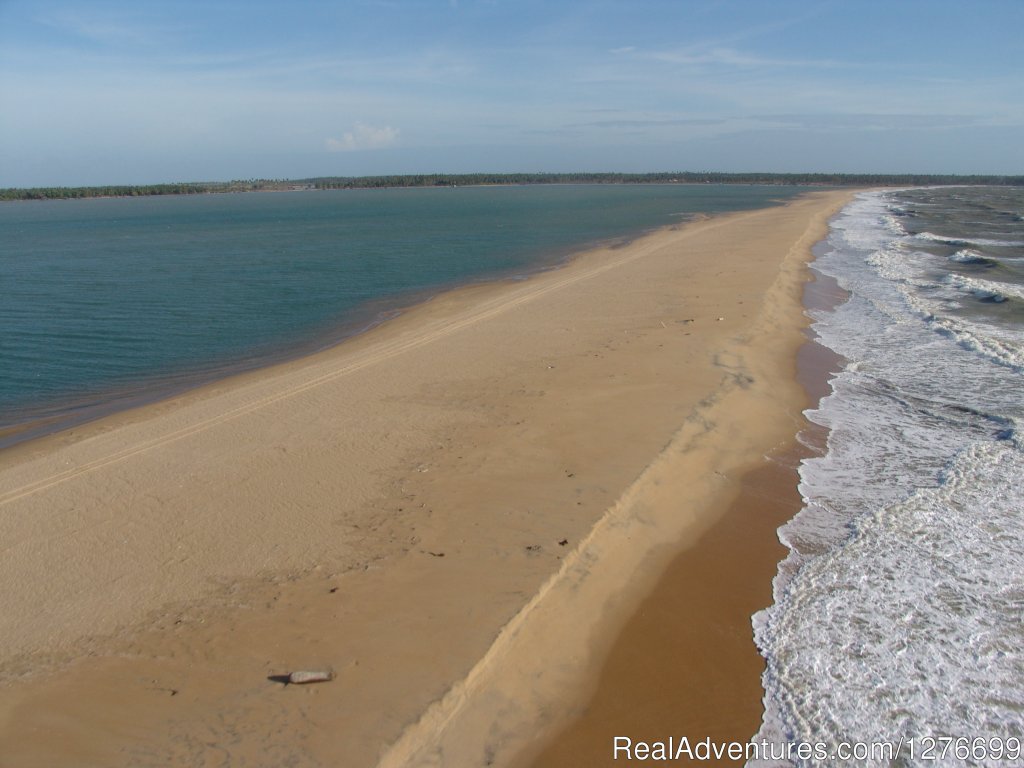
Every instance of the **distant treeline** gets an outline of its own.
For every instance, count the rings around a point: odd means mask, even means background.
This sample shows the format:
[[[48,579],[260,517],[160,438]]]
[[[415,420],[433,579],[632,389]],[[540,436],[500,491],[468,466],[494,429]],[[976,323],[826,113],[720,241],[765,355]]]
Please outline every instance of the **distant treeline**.
[[[1024,185],[1024,176],[892,174],[761,173],[673,172],[653,173],[618,173],[454,174],[370,176],[366,177],[324,177],[308,179],[302,182],[318,189],[500,185],[545,184],[697,184],[701,183],[842,186],[916,186],[939,185]]]
[[[1024,185],[1024,176],[896,174],[763,173],[666,172],[662,173],[520,173],[428,174],[351,177],[320,177],[297,180],[250,179],[227,182],[211,182],[83,187],[10,188],[0,190],[0,200],[63,199],[73,198],[200,194],[240,192],[415,187],[436,187],[545,184],[747,184],[837,186]]]
[[[124,197],[170,195],[181,195],[257,191],[265,189],[288,189],[288,185],[277,181],[252,180],[248,181],[179,183],[148,185],[118,185],[78,187],[0,188],[0,200],[27,200],[108,197]]]

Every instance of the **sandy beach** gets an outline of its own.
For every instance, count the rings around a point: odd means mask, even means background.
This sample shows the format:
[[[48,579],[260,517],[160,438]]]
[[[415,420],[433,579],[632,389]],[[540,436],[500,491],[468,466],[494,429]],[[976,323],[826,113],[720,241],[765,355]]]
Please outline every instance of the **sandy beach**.
[[[776,530],[800,510],[803,504],[797,485],[799,461],[824,452],[827,430],[809,422],[800,431],[800,440],[773,450],[766,461],[740,478],[734,498],[715,523],[674,557],[651,592],[636,607],[592,678],[596,681],[589,696],[578,698],[571,721],[545,740],[527,746],[515,764],[537,768],[613,764],[611,747],[618,736],[651,743],[685,736],[693,745],[708,739],[718,744],[745,743],[761,724],[764,661],[751,640],[751,615],[772,601],[772,580],[787,551],[776,539]],[[797,377],[807,397],[806,407],[814,407],[829,391],[829,381],[844,361],[814,340],[808,329],[808,339],[797,351]],[[830,309],[848,296],[833,280],[819,276],[805,286],[804,305],[807,309]]]
[[[628,666],[644,654],[630,627],[666,579],[702,587],[673,591],[672,615],[685,626],[691,600],[735,603],[734,617],[767,604],[778,548],[773,530],[792,510],[794,488],[765,467],[785,464],[807,398],[795,372],[805,324],[801,302],[810,251],[850,192],[815,192],[778,208],[711,217],[581,255],[564,267],[528,279],[452,290],[338,347],[2,451],[0,464],[0,764],[16,766],[280,765],[573,765],[557,753],[560,732],[600,748],[577,765],[599,764],[615,709],[595,731],[574,726],[600,691],[645,684]],[[748,663],[742,670],[707,666],[691,693],[657,706],[668,722],[700,707],[701,688],[721,679],[748,681],[759,663],[747,632]],[[760,692],[739,681],[727,689],[746,702],[734,723],[706,725],[745,739],[756,729]],[[758,576],[725,582],[687,554],[728,551],[737,542],[731,574],[756,558]],[[298,669],[331,669],[331,683],[286,686],[273,679]],[[716,632],[689,631],[679,663],[722,643]],[[763,501],[770,508],[754,527],[744,523]],[[660,651],[651,670],[672,659]]]

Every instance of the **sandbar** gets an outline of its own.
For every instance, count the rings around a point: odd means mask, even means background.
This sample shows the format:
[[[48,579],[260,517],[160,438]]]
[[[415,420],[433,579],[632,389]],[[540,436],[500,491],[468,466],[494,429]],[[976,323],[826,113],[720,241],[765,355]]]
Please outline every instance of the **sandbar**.
[[[17,766],[274,765],[509,765],[571,718],[623,626],[675,557],[711,529],[740,491],[742,481],[799,430],[805,398],[794,371],[805,322],[800,299],[811,249],[850,192],[815,192],[770,209],[718,215],[582,254],[565,266],[530,278],[452,290],[332,349],[208,386],[0,452],[0,755]],[[283,685],[281,676],[298,669],[331,669],[333,681],[309,686]]]

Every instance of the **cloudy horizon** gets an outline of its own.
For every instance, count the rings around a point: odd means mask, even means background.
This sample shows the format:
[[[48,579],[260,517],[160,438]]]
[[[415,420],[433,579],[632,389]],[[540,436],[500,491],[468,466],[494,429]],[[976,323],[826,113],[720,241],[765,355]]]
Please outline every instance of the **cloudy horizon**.
[[[364,0],[344,3],[195,2],[186,0],[157,4],[9,0],[0,3],[0,186],[76,185],[405,173],[657,171],[1024,174],[1024,86],[1017,33],[1024,24],[1024,4],[931,2],[616,2]]]

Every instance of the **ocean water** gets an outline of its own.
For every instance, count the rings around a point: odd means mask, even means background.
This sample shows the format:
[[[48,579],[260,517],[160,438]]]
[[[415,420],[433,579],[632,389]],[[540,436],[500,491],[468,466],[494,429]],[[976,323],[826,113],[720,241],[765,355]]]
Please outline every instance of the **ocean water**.
[[[1020,765],[1022,760],[997,759],[996,749],[1024,731],[1024,422],[1024,189],[956,187],[862,193],[835,220],[813,268],[835,279],[851,296],[838,309],[813,313],[813,327],[822,342],[848,361],[809,420],[830,429],[825,454],[805,460],[799,470],[805,508],[778,533],[791,551],[776,577],[774,606],[754,616],[755,638],[766,660],[764,725],[756,738],[779,743],[905,743],[893,762],[885,752],[850,761],[801,759],[752,763],[759,765]],[[945,738],[986,739],[986,747],[933,762],[923,753],[931,742]]]
[[[326,346],[444,288],[473,281],[520,275],[555,263],[573,250],[683,220],[694,214],[749,209],[773,204],[803,191],[791,186],[577,186],[364,190],[0,203],[0,446],[36,433],[33,429],[12,434],[9,428],[30,423],[50,430],[223,375]]]

